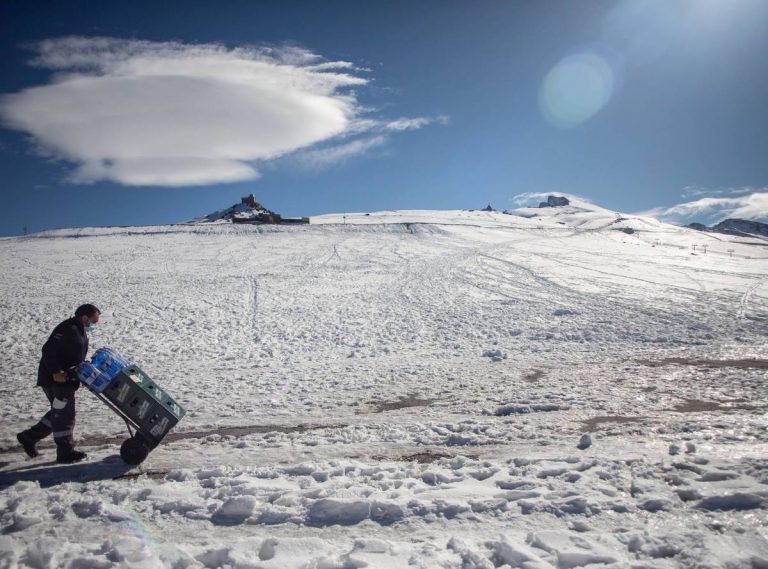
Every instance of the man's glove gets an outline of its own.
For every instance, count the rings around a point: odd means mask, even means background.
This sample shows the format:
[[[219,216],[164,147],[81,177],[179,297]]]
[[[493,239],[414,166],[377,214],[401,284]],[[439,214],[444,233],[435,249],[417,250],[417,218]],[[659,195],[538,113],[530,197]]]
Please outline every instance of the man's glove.
[[[72,366],[66,370],[67,379],[67,383],[79,383],[80,381],[76,370],[78,366]]]

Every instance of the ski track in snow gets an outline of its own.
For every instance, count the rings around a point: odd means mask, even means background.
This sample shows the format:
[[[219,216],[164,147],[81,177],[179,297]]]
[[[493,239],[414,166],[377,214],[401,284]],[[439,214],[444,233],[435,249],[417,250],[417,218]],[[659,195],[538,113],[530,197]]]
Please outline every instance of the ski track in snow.
[[[320,218],[304,227],[218,225],[64,230],[0,241],[2,431],[0,435],[0,567],[347,568],[367,567],[484,568],[659,567],[768,568],[768,430],[765,362],[768,358],[768,251],[738,242],[587,207],[513,216],[481,212],[393,212]],[[129,469],[115,455],[125,428],[121,420],[83,389],[79,392],[77,436],[92,460],[67,467],[55,465],[50,441],[40,445],[41,458],[26,461],[15,444],[15,433],[45,413],[44,398],[34,386],[40,347],[52,327],[80,302],[99,304],[104,313],[90,347],[110,346],[138,364],[188,409],[188,415],[139,468]],[[634,224],[642,229],[630,236],[614,229]],[[695,254],[692,244],[709,243],[707,254]]]

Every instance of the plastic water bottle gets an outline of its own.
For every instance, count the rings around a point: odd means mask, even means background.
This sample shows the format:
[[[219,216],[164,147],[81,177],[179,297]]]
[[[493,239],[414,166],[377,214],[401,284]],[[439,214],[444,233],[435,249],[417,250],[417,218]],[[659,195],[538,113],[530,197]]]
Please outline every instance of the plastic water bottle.
[[[91,358],[91,362],[94,367],[99,370],[104,370],[106,367],[106,363],[109,358],[109,354],[107,350],[102,348],[96,351]]]
[[[74,368],[76,373],[81,382],[85,383],[91,387],[94,391],[103,392],[111,382],[111,378],[104,374],[91,363],[89,362],[83,362]]]
[[[99,348],[93,355],[91,359],[93,366],[99,369],[104,368],[107,360],[110,359],[110,349],[106,348]]]
[[[91,359],[93,366],[105,374],[110,380],[115,378],[119,372],[130,364],[121,357],[113,350],[109,348],[99,348],[94,354]]]

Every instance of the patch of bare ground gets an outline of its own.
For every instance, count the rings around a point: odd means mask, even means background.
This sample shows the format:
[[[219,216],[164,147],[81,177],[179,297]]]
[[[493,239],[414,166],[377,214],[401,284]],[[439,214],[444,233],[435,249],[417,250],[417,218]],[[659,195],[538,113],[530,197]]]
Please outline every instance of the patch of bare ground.
[[[662,367],[672,365],[679,365],[710,368],[760,369],[768,369],[768,360],[764,359],[744,359],[722,360],[699,359],[687,358],[668,358],[660,360],[637,360],[637,363],[650,367]]]
[[[212,435],[227,436],[238,438],[254,434],[263,434],[272,432],[289,433],[300,433],[327,428],[344,428],[348,426],[347,424],[324,425],[314,425],[301,424],[292,426],[266,425],[220,427],[207,431],[191,431],[175,433],[170,433],[165,437],[164,441],[170,441],[194,438],[201,438]]]
[[[693,399],[684,399],[683,402],[675,406],[671,411],[682,413],[725,412],[739,410],[757,410],[765,407],[764,406],[749,404],[744,404],[743,400],[723,402],[715,401],[708,401]],[[724,405],[725,402],[729,405]]]
[[[425,451],[407,455],[391,457],[387,456],[372,456],[371,460],[384,461],[391,460],[401,462],[416,462],[422,464],[428,464],[433,463],[441,459],[451,459],[456,457],[457,455],[439,452]],[[462,456],[465,456],[469,458],[477,458],[473,456],[463,454]]]
[[[391,402],[371,401],[370,404],[374,406],[374,412],[377,413],[402,409],[418,407],[425,407],[436,401],[436,399],[425,399],[413,394],[401,398],[397,401]]]
[[[612,424],[629,424],[642,422],[648,417],[636,416],[632,417],[628,416],[598,416],[581,422],[582,424],[583,432],[593,432],[600,429],[603,425]]]
[[[544,371],[536,369],[531,370],[523,376],[523,380],[529,382],[535,382],[537,381],[546,375]]]
[[[112,480],[133,480],[143,476],[145,476],[150,479],[157,480],[161,480],[165,478],[169,471],[165,470],[158,470],[156,471],[131,471],[112,478]]]
[[[264,434],[272,432],[289,433],[298,433],[327,428],[346,428],[348,424],[320,425],[311,425],[301,424],[292,426],[276,425],[224,426],[205,430],[172,432],[165,436],[161,444],[180,440],[199,439],[214,435],[239,438],[254,434]],[[84,437],[78,437],[78,443],[83,446],[96,446],[120,444],[130,436],[127,431],[123,434],[118,436]],[[0,454],[15,452],[20,452],[21,446],[13,446],[0,449]],[[51,445],[41,444],[39,448],[53,447]]]

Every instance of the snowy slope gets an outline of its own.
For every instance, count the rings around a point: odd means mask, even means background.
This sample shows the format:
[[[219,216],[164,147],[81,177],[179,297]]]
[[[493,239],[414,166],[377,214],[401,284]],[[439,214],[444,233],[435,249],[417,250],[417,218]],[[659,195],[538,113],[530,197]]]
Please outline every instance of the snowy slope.
[[[566,207],[494,212],[385,212],[319,216],[303,227],[208,225],[63,230],[0,240],[2,414],[0,567],[230,567],[234,568],[469,567],[762,567],[768,565],[768,449],[766,377],[768,366],[768,251],[763,241],[698,232],[577,202]],[[15,433],[45,412],[44,397],[33,387],[40,347],[52,327],[85,300],[104,310],[91,347],[110,346],[136,362],[189,409],[188,415],[138,470],[128,470],[115,455],[126,430],[117,417],[83,389],[79,394],[78,436],[91,461],[74,466],[55,466],[50,441],[37,460],[26,460],[14,443]]]

